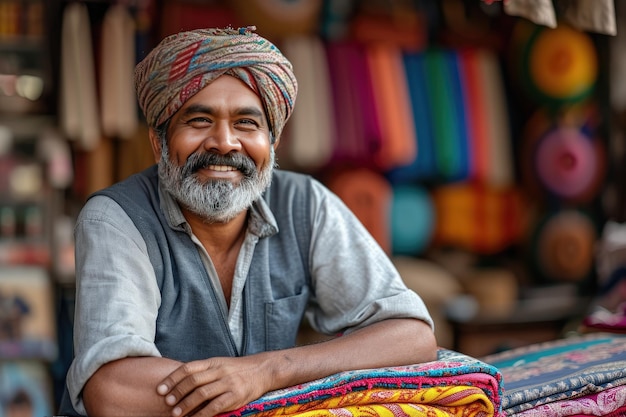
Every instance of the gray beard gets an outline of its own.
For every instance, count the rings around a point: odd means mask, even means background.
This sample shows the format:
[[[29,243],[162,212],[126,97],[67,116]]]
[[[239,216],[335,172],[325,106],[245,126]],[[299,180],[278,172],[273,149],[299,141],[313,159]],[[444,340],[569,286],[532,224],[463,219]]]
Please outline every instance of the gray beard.
[[[190,156],[183,166],[178,166],[171,161],[168,148],[164,143],[158,167],[159,178],[163,186],[181,205],[202,218],[206,223],[225,223],[233,219],[242,212],[250,208],[253,202],[257,200],[270,185],[275,164],[275,155],[273,147],[270,148],[270,160],[266,167],[258,171],[252,159],[240,154],[222,156],[214,154],[194,154]],[[195,174],[196,170],[209,164],[217,162],[237,167],[244,175],[239,184],[226,180],[211,180],[202,183]]]

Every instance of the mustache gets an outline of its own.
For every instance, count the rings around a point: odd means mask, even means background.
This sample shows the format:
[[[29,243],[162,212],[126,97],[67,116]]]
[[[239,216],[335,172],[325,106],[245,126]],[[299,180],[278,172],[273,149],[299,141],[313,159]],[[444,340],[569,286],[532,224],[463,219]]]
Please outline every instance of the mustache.
[[[257,170],[254,161],[250,158],[242,154],[238,153],[223,155],[212,153],[205,153],[203,152],[190,155],[182,169],[183,178],[193,174],[199,170],[207,167],[210,165],[221,165],[232,166],[241,172],[245,176],[252,176]]]

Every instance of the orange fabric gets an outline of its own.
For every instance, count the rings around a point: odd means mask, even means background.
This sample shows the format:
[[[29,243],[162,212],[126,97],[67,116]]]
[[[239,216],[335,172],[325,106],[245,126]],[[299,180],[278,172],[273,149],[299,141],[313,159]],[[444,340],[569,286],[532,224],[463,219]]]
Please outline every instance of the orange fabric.
[[[391,45],[373,44],[366,47],[367,60],[370,70],[379,121],[381,129],[382,141],[380,149],[376,156],[376,163],[383,169],[410,164],[417,157],[417,141],[413,118],[410,110],[411,104],[401,50],[397,47]]]
[[[471,169],[470,176],[480,181],[485,181],[488,174],[489,147],[488,146],[488,131],[485,99],[482,92],[482,86],[477,63],[477,55],[475,50],[467,50],[460,53],[465,91],[467,120],[468,126],[471,130],[470,137],[472,141],[469,146],[471,150],[471,158],[470,165]]]
[[[478,253],[487,254],[495,253],[505,249],[524,235],[526,222],[521,195],[515,188],[499,188],[489,187],[482,184],[464,183],[458,183],[439,187],[433,191],[433,199],[437,212],[437,221],[435,229],[435,244],[441,246],[458,246]]]
[[[391,254],[391,244],[388,218],[392,195],[391,186],[383,176],[366,168],[358,168],[344,171],[331,176],[327,182],[328,187],[341,198],[361,222],[387,254]]]
[[[496,415],[493,404],[482,390],[476,387],[459,385],[457,386],[410,389],[395,388],[385,389],[376,388],[353,392],[342,396],[323,399],[305,405],[295,404],[253,414],[254,417],[273,417],[277,416],[304,417],[333,417],[337,416],[354,417],[362,416],[379,417],[411,416],[420,417],[489,417]]]

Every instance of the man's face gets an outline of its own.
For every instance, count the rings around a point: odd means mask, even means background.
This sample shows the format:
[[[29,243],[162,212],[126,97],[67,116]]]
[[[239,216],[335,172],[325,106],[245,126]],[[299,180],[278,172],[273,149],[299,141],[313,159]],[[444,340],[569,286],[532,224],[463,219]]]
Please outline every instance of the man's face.
[[[239,79],[229,76],[221,76],[188,100],[170,120],[167,132],[167,140],[161,142],[161,157],[159,161],[159,176],[166,189],[188,210],[209,222],[227,222],[246,209],[260,196],[270,183],[274,162],[274,149],[270,142],[269,128],[260,98]]]

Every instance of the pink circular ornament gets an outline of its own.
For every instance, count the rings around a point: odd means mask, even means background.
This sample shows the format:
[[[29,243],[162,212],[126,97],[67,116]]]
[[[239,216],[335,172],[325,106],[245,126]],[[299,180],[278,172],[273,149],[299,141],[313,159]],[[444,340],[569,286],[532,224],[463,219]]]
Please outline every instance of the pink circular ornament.
[[[596,152],[589,138],[577,129],[571,128],[557,128],[545,136],[537,145],[535,157],[537,173],[540,181],[548,190],[564,198],[576,198],[587,191],[597,177],[598,164]]]

